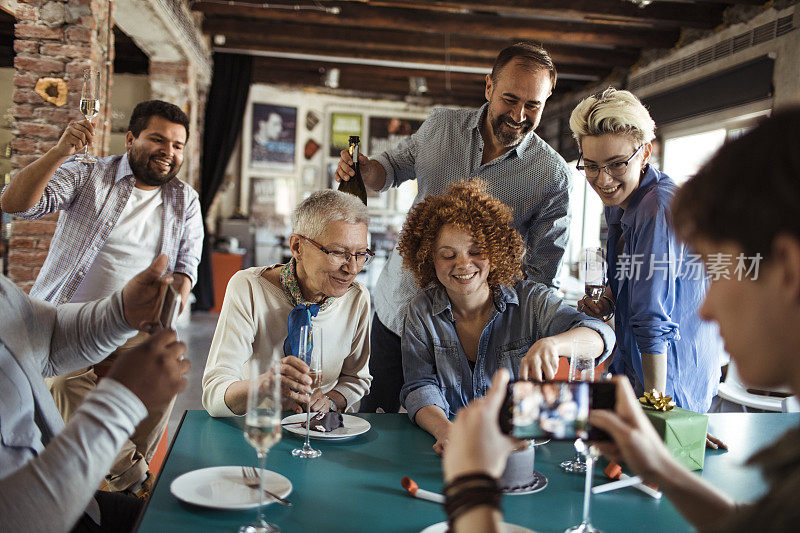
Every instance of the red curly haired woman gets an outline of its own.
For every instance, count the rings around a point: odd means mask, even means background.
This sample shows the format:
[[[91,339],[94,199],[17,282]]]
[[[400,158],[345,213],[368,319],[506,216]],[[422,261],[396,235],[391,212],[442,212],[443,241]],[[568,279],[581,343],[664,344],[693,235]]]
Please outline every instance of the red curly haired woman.
[[[553,378],[560,356],[570,356],[572,339],[588,341],[592,346],[592,357],[605,359],[614,345],[614,334],[608,326],[566,305],[545,285],[522,279],[522,259],[525,249],[520,233],[514,227],[510,208],[486,192],[480,179],[452,184],[441,196],[429,196],[409,212],[398,246],[405,267],[412,272],[422,290],[410,304],[402,339],[403,366],[405,383],[401,392],[401,400],[413,421],[436,438],[434,450],[441,454],[446,444],[452,416],[473,399],[484,395],[496,369],[507,368],[515,378]]]

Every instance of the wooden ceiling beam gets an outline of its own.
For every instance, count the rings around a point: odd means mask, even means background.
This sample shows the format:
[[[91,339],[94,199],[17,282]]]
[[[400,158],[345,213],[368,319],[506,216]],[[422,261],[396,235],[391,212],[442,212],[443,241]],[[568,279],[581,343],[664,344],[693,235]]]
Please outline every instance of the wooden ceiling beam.
[[[251,46],[247,49],[254,52],[260,51],[280,53],[299,53],[313,55],[324,55],[333,53],[339,56],[375,60],[398,61],[444,65],[444,58],[437,54],[403,52],[399,54],[395,51],[388,52],[370,51],[365,51],[357,47],[349,48],[339,48],[333,51],[329,48],[312,43],[296,44],[281,46],[270,45],[260,46]],[[585,65],[559,65],[558,71],[562,78],[569,77],[579,77],[585,81],[600,79],[610,72],[609,68],[598,67]],[[491,71],[492,62],[485,59],[463,56],[450,56],[448,65],[483,68],[487,74]],[[421,70],[421,72],[444,72],[445,68],[429,71]],[[337,66],[336,62],[330,62]]]
[[[724,5],[710,3],[657,1],[640,9],[635,3],[616,0],[469,0],[447,1],[411,0],[365,0],[364,4],[375,7],[390,7],[456,13],[465,11],[513,14],[529,18],[644,27],[653,28],[682,28],[711,29],[723,22]],[[329,4],[338,4],[341,2],[325,2]]]
[[[673,46],[678,36],[678,31],[652,29],[647,31],[627,28],[615,28],[608,25],[544,20],[522,20],[518,17],[505,17],[485,15],[458,15],[417,10],[389,8],[375,8],[368,6],[347,4],[342,6],[340,15],[306,11],[300,12],[204,2],[193,3],[193,9],[203,12],[207,17],[218,16],[233,16],[243,18],[242,24],[251,24],[255,33],[259,33],[255,20],[266,20],[335,26],[355,36],[360,28],[403,30],[430,33],[444,33],[491,37],[502,35],[518,40],[530,40],[545,43],[554,42],[603,47],[618,46],[660,48]]]
[[[496,39],[462,36],[453,36],[447,39],[440,35],[416,32],[412,33],[389,30],[361,30],[359,34],[358,47],[365,51],[394,51],[400,54],[407,52],[438,54],[444,59],[447,53],[454,56],[468,55],[485,58],[492,63],[500,50],[514,43],[513,39]],[[338,29],[319,25],[280,23],[262,25],[258,34],[254,34],[242,28],[241,20],[233,19],[217,19],[207,22],[206,32],[212,35],[222,33],[226,38],[226,46],[234,48],[247,48],[251,46],[289,46],[297,43],[302,46],[313,43],[334,53],[341,48],[354,46],[352,41]],[[595,48],[552,45],[547,48],[558,68],[566,64],[602,67],[630,66],[638,59],[639,53],[631,49],[600,50]]]

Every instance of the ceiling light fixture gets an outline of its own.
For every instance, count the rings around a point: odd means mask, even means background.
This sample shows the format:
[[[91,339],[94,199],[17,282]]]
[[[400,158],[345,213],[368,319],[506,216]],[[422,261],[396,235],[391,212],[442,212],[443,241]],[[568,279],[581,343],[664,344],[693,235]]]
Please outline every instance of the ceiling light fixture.
[[[409,77],[409,81],[410,93],[413,95],[422,95],[428,92],[428,88],[427,83],[425,77],[419,76],[413,76]]]
[[[340,69],[336,68],[332,68],[323,71],[323,83],[327,88],[335,89],[339,87],[340,73]]]

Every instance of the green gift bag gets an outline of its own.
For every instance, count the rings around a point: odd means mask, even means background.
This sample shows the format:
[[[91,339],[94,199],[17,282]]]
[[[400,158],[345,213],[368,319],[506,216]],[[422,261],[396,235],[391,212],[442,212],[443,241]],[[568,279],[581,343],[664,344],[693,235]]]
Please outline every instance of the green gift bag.
[[[671,411],[660,411],[644,408],[645,413],[663,440],[665,444],[679,462],[691,470],[699,470],[703,468],[708,420],[707,415],[695,413],[675,406]]]

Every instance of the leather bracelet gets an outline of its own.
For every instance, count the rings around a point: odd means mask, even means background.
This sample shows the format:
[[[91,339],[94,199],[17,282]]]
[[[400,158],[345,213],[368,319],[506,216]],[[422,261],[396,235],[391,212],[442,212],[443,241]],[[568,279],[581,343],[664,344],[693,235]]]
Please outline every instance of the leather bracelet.
[[[608,322],[610,320],[614,317],[616,308],[615,303],[611,298],[606,295],[602,295],[601,300],[607,301],[610,307],[610,311],[607,315],[603,315],[601,318],[604,322]]]
[[[458,477],[446,485],[443,491],[445,495],[445,511],[448,517],[448,522],[451,527],[458,517],[476,506],[487,505],[499,510],[500,500],[502,493],[495,479],[487,474],[481,473],[479,474],[469,474]]]

